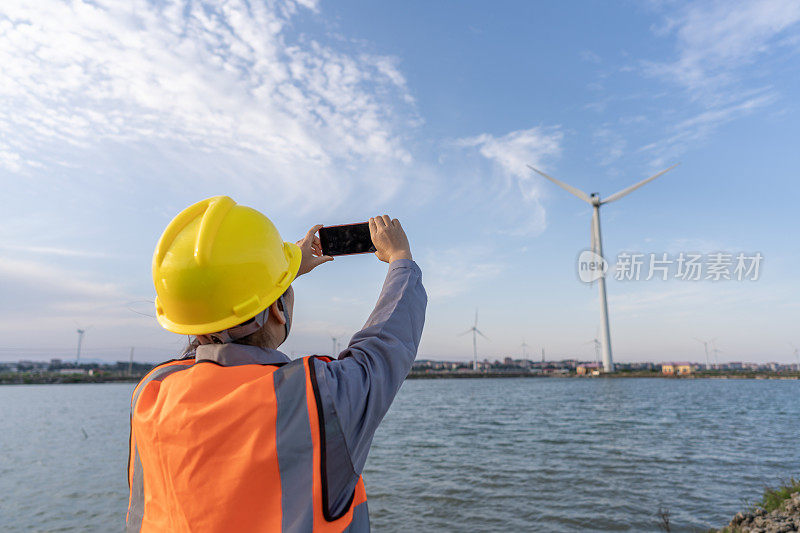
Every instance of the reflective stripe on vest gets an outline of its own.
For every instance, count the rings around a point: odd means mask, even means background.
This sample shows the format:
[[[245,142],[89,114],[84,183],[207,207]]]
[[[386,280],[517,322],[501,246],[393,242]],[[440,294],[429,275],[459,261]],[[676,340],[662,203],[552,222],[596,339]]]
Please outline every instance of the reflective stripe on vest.
[[[127,521],[128,531],[367,531],[369,526],[364,483],[359,476],[351,500],[339,516],[331,516],[329,490],[336,491],[343,483],[329,479],[332,466],[355,478],[344,445],[334,445],[341,433],[335,414],[320,408],[313,357],[306,357],[281,366],[250,364],[225,367],[209,361],[180,360],[161,365],[149,373],[133,391],[129,472],[130,496]]]

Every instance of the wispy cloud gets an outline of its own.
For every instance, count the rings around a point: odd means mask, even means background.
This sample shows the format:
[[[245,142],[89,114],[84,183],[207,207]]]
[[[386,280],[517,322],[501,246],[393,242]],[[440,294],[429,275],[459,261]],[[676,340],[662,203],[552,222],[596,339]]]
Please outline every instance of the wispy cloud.
[[[476,148],[481,156],[493,164],[494,174],[513,187],[513,192],[506,189],[517,204],[521,200],[526,204],[527,222],[522,225],[517,225],[514,233],[540,233],[546,226],[545,210],[541,202],[542,195],[541,180],[535,179],[527,165],[543,166],[546,161],[560,156],[563,133],[559,128],[534,127],[529,129],[514,131],[499,137],[487,133],[476,136],[459,139],[456,143],[460,147]]]
[[[82,297],[105,301],[109,299],[119,297],[123,295],[119,287],[111,283],[89,281],[57,267],[36,261],[28,261],[0,258],[0,278],[10,286],[14,284],[28,284],[38,287],[40,292],[47,292],[57,297],[62,296],[69,298],[80,295]]]
[[[668,17],[664,25],[655,31],[662,35],[676,34],[677,40],[677,58],[669,62],[646,62],[646,71],[683,86],[696,98],[728,99],[737,97],[728,91],[743,77],[741,69],[754,63],[759,57],[781,45],[797,46],[796,36],[800,19],[800,3],[794,0],[741,0],[692,3],[679,12]]]
[[[430,299],[444,299],[458,296],[478,287],[482,283],[486,282],[499,276],[504,270],[503,264],[497,261],[490,248],[478,246],[472,246],[429,251],[419,262],[424,269],[425,285]]]
[[[606,166],[610,165],[620,159],[624,155],[627,148],[627,142],[622,134],[609,127],[604,126],[596,130],[593,135],[593,142],[598,148],[601,165]]]
[[[214,154],[218,167],[233,169],[227,179],[243,181],[261,193],[280,186],[284,196],[309,202],[307,190],[315,190],[315,198],[341,197],[364,188],[374,196],[386,197],[395,194],[400,178],[386,167],[402,168],[412,160],[400,131],[414,118],[413,101],[395,58],[342,51],[302,36],[291,40],[286,33],[294,18],[317,9],[315,2],[262,3],[233,0],[223,6],[214,2],[153,3],[143,0],[125,3],[102,0],[95,2],[26,1],[11,0],[0,11],[0,62],[3,66],[0,91],[0,170],[25,174],[36,168],[80,164],[80,153],[108,142],[127,143],[145,142],[168,154],[177,145],[199,154]],[[384,173],[369,172],[376,167],[384,168]]]
[[[666,136],[656,142],[643,146],[640,150],[652,153],[657,157],[650,163],[655,167],[660,167],[671,162],[690,147],[707,138],[723,125],[761,109],[765,108],[774,102],[776,98],[775,94],[771,92],[757,94],[749,98],[724,106],[706,109],[675,124],[668,128]]]
[[[33,254],[49,255],[65,257],[90,258],[107,258],[112,256],[110,254],[103,252],[53,247],[39,246],[2,245],[0,245],[1,249]]]
[[[602,62],[602,58],[596,53],[587,49],[580,52],[580,56],[581,60],[590,63],[595,64],[599,64]]]

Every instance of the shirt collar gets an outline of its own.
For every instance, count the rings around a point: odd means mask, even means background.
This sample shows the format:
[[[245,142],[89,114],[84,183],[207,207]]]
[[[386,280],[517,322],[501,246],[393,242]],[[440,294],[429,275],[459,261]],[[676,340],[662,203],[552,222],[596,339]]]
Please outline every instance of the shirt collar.
[[[205,344],[197,346],[195,350],[196,361],[206,360],[214,362],[224,366],[235,366],[249,364],[268,364],[287,363],[292,360],[283,353],[277,350],[271,349],[265,349],[255,346],[231,343],[225,344]]]

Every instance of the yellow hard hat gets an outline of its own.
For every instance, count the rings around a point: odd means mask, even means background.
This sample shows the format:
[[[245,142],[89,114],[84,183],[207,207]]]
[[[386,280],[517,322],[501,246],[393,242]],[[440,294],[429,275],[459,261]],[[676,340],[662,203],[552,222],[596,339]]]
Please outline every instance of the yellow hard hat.
[[[218,196],[198,202],[179,213],[169,224],[160,238],[153,257],[152,271],[157,297],[155,303],[158,322],[166,329],[179,334],[200,335],[221,331],[245,322],[267,308],[285,292],[296,276],[301,262],[301,249],[296,245],[282,240],[276,228],[268,218],[254,209],[238,205],[228,196]]]

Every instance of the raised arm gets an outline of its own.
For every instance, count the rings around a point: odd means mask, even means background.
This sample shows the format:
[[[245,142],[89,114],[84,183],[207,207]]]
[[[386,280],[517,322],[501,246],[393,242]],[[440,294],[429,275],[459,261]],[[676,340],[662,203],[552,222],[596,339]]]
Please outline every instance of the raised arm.
[[[413,262],[407,238],[400,222],[386,216],[370,219],[370,229],[377,257],[390,265],[382,290],[375,307],[361,331],[353,336],[346,350],[341,353],[338,360],[327,363],[317,362],[319,387],[325,403],[326,395],[336,412],[355,473],[359,474],[363,469],[374,433],[390,406],[396,394],[407,375],[416,356],[423,328],[427,301],[419,267]]]

